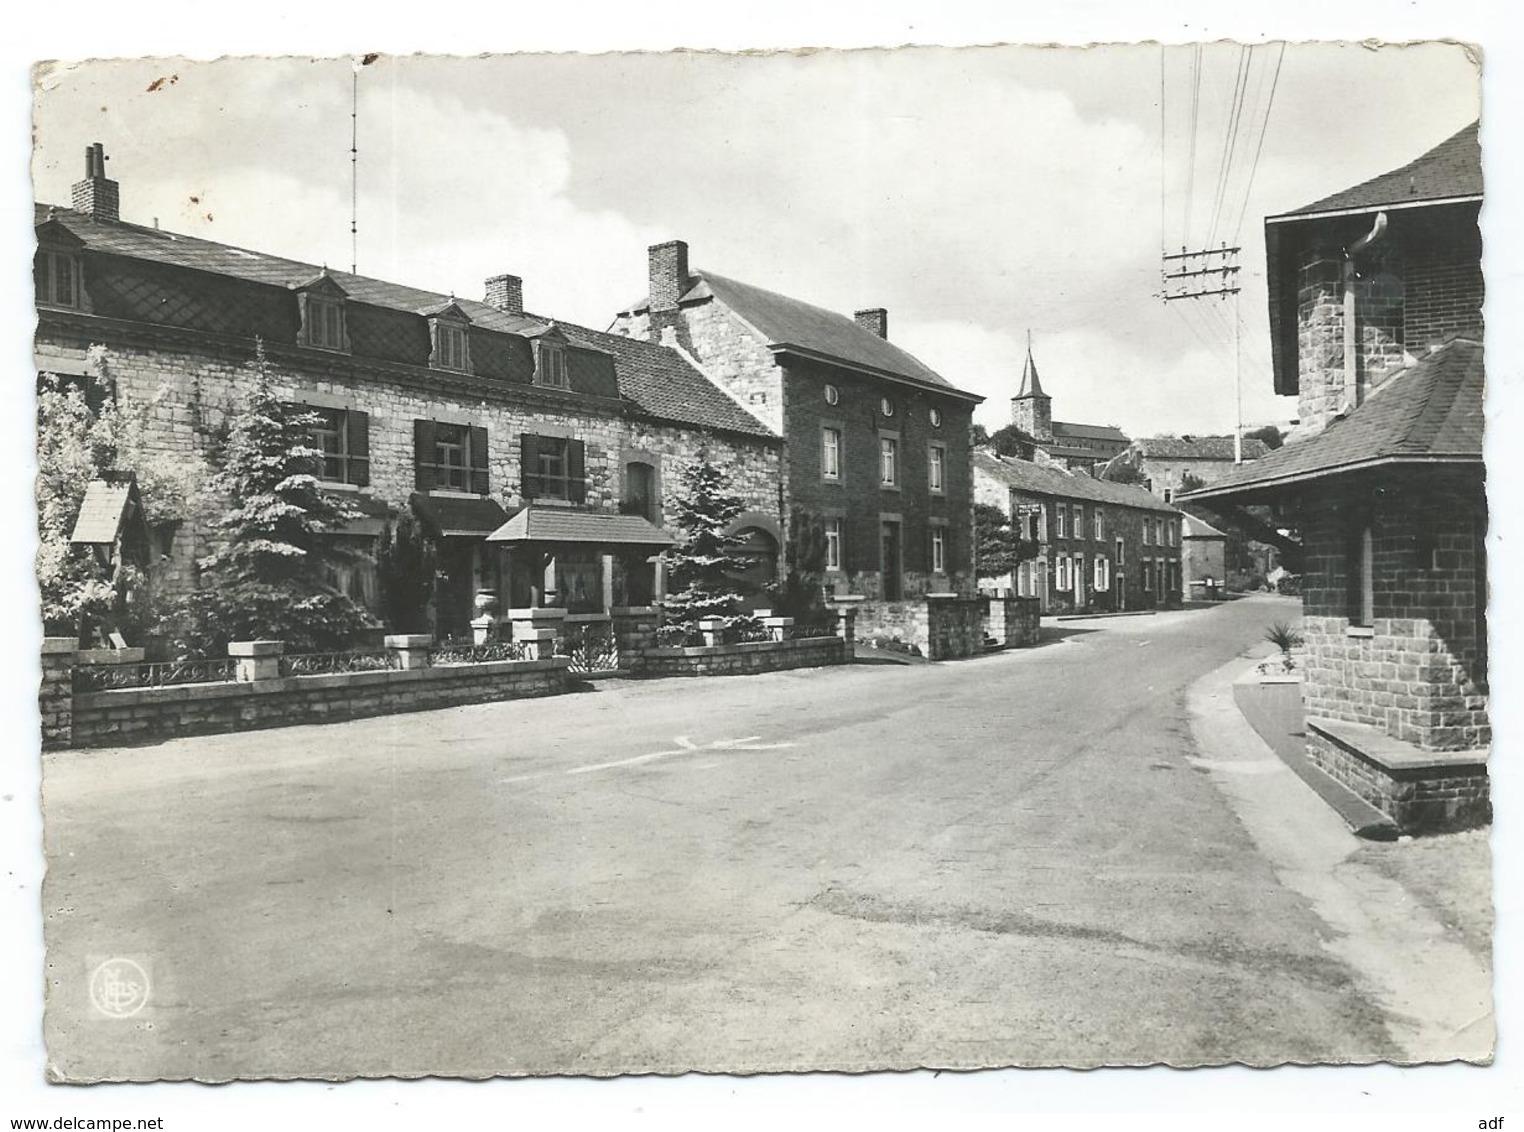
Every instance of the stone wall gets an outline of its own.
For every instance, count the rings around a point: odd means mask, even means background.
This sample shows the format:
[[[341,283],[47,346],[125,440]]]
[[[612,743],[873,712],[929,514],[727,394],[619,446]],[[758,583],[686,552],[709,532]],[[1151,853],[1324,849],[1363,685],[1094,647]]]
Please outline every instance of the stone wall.
[[[1404,834],[1448,832],[1488,824],[1491,814],[1485,752],[1463,752],[1425,757],[1372,729],[1311,718],[1307,719],[1308,758],[1323,771],[1393,819]]]
[[[782,450],[778,442],[629,418],[609,399],[340,356],[318,358],[316,350],[268,346],[269,369],[278,392],[293,399],[365,412],[369,419],[370,485],[360,491],[397,508],[415,491],[414,420],[427,419],[473,424],[487,429],[489,496],[511,511],[524,503],[521,435],[565,436],[585,442],[586,506],[615,511],[624,495],[626,461],[637,458],[655,464],[666,516],[681,487],[681,474],[704,449],[733,476],[733,487],[748,508],[784,522],[779,506]],[[121,398],[145,407],[150,444],[197,465],[238,401],[253,386],[252,343],[234,342],[211,348],[204,334],[158,329],[155,341],[83,331],[75,338],[47,324],[39,329],[36,350],[41,370],[51,361],[70,372],[82,366],[88,344],[103,340],[108,348],[108,366]],[[175,533],[160,580],[167,597],[194,586],[195,560],[207,553],[212,535],[207,525],[191,522]]]
[[[44,638],[41,651],[41,676],[38,698],[41,727],[42,746],[44,750],[69,747],[73,740],[73,704],[72,673],[78,642],[71,638]]]
[[[1037,643],[1040,636],[1040,599],[1033,597],[1002,596],[987,599],[986,633],[999,644],[1008,648],[1028,647]]]
[[[916,647],[920,654],[932,660],[955,659],[978,655],[984,651],[986,622],[989,616],[989,599],[945,594],[926,596],[920,599],[898,602],[866,601],[859,608],[856,631],[859,641],[872,642],[875,638],[895,641]]]
[[[73,746],[84,746],[137,742],[187,735],[227,732],[323,722],[563,693],[568,688],[568,658],[557,657],[543,660],[507,661],[461,666],[287,677],[247,683],[231,682],[78,693],[73,699]]]
[[[1485,524],[1480,479],[1444,478],[1417,471],[1386,474],[1378,482],[1349,477],[1343,489],[1307,500],[1301,516],[1306,559],[1303,578],[1304,632],[1307,654],[1304,691],[1308,715],[1374,726],[1392,737],[1428,751],[1480,749],[1490,745],[1486,681],[1485,564],[1482,559]],[[1374,617],[1368,627],[1352,623],[1348,572],[1358,532],[1368,522],[1372,531]]]
[[[639,661],[639,674],[647,677],[741,675],[848,663],[852,657],[848,641],[838,636],[795,640],[750,642],[721,645],[645,649]]]
[[[1226,539],[1222,536],[1203,536],[1183,536],[1181,560],[1186,590],[1185,596],[1195,600],[1204,600],[1221,594],[1226,572]],[[1205,583],[1209,578],[1217,585],[1210,593]]]

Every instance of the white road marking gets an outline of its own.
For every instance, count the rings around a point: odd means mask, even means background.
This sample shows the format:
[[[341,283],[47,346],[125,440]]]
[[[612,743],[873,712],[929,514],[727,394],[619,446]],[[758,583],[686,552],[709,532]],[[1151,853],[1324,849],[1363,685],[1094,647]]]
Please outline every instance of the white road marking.
[[[790,742],[776,743],[760,743],[761,736],[754,736],[715,740],[703,745],[696,745],[686,736],[678,736],[674,738],[675,748],[613,761],[570,768],[560,773],[567,775],[579,775],[605,770],[646,764],[665,757],[702,751],[763,751],[790,748],[796,745]],[[509,784],[546,777],[557,772],[542,772],[534,774],[516,776],[500,779],[500,784]]]

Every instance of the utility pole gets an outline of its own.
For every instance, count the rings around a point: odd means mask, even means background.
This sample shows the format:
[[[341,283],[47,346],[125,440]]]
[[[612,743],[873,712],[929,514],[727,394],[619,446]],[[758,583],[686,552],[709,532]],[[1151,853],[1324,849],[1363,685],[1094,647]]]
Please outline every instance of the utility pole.
[[[1241,247],[1223,245],[1214,249],[1189,250],[1183,247],[1180,252],[1163,254],[1161,272],[1161,296],[1165,302],[1211,298],[1222,300],[1233,296],[1236,424],[1234,434],[1235,464],[1241,464],[1243,427],[1241,381],[1241,345],[1242,323],[1240,313],[1239,258]]]

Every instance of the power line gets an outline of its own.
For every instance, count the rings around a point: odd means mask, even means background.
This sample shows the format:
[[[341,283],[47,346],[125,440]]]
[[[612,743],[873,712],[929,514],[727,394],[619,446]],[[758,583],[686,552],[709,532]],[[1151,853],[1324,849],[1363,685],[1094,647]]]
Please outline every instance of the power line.
[[[1236,241],[1247,212],[1252,190],[1264,144],[1287,43],[1282,41],[1279,46],[1279,51],[1266,103],[1258,141],[1251,166],[1243,200],[1234,229],[1233,239]]]
[[[1183,242],[1189,240],[1190,220],[1193,201],[1199,116],[1202,48],[1198,42],[1194,47],[1192,59],[1192,94],[1190,118],[1189,151],[1187,185],[1185,194],[1181,237]]]
[[[1250,64],[1252,60],[1251,48],[1241,46],[1235,74],[1234,90],[1230,108],[1228,124],[1225,131],[1212,212],[1206,242],[1210,246],[1215,240],[1221,211],[1230,177],[1239,128],[1243,111]]]

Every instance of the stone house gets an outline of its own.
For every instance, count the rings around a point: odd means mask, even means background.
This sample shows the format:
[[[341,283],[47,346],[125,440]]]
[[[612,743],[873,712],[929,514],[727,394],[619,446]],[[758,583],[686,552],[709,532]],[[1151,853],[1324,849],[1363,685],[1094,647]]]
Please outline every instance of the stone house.
[[[1186,498],[1221,512],[1260,502],[1273,505],[1300,527],[1304,546],[1303,603],[1307,659],[1303,685],[1310,759],[1411,832],[1471,825],[1488,819],[1486,762],[1488,744],[1486,509],[1482,441],[1485,368],[1480,326],[1483,293],[1478,222],[1482,185],[1477,127],[1472,125],[1407,165],[1293,212],[1266,219],[1276,392],[1299,394],[1302,422],[1285,447]]]
[[[885,603],[919,598],[929,593],[974,593],[971,454],[973,409],[983,398],[956,388],[925,364],[889,341],[886,310],[860,310],[851,318],[705,270],[690,268],[688,246],[677,240],[649,249],[647,295],[616,316],[612,330],[633,340],[667,344],[691,361],[784,440],[781,508],[788,518],[781,536],[787,564],[811,587]]]
[[[704,452],[730,470],[749,509],[736,524],[742,535],[779,530],[782,441],[675,350],[526,312],[520,278],[507,274],[487,280],[484,301],[461,299],[126,222],[120,218],[118,184],[106,177],[100,146],[88,150],[86,178],[74,186],[72,208],[37,206],[37,368],[73,381],[86,378],[88,347],[102,343],[115,396],[146,406],[151,440],[163,450],[192,457],[207,453],[254,377],[251,362],[260,341],[277,391],[323,418],[313,440],[322,451],[324,487],[353,497],[364,516],[342,535],[369,549],[388,518],[410,507],[437,545],[443,577],[435,602],[439,631],[462,633],[482,590],[507,606],[557,606],[573,611],[649,603],[663,586],[655,554],[672,540],[668,509],[682,471]],[[190,520],[154,532],[162,593],[183,593],[197,584],[197,561],[211,549],[209,527]],[[364,567],[342,581],[354,596],[375,603],[375,571]]]
[[[1230,435],[1198,436],[1188,435],[1136,438],[1117,459],[1134,467],[1141,473],[1143,485],[1168,502],[1186,487],[1186,476],[1190,475],[1201,484],[1209,484],[1228,474],[1237,466],[1234,437]],[[1244,438],[1240,444],[1244,462],[1259,459],[1270,450],[1259,438]]]
[[[1185,596],[1195,600],[1214,600],[1222,596],[1227,571],[1226,554],[1227,534],[1202,519],[1182,511],[1182,538],[1181,557]]]
[[[1033,459],[1040,463],[1092,473],[1127,450],[1130,440],[1119,428],[1109,425],[1097,425],[1052,420],[1052,398],[1044,391],[1029,342],[1018,393],[1011,401],[1011,422],[1019,432],[1030,439]]]
[[[1020,564],[1013,577],[980,579],[994,588],[1012,588],[1018,596],[1039,598],[1043,613],[1070,612],[1090,609],[1109,611],[1178,606],[1182,598],[1182,513],[1140,487],[1099,480],[1084,472],[1073,472],[995,454],[982,447],[974,453],[975,501],[995,506],[1011,518],[1023,540],[1037,545],[1037,556]]]

